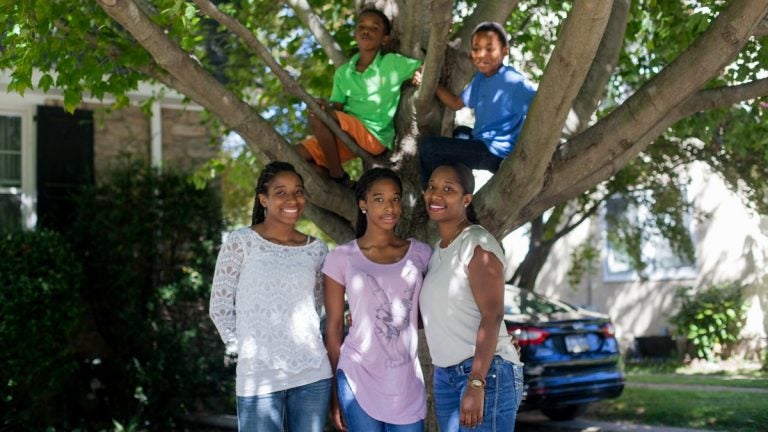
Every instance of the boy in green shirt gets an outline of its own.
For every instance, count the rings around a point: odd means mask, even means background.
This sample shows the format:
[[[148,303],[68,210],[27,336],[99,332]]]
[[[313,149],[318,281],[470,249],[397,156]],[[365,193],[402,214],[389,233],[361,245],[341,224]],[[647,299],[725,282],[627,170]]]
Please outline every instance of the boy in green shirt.
[[[354,34],[360,51],[335,72],[330,102],[323,100],[318,101],[337,121],[341,129],[348,133],[365,151],[377,156],[394,145],[394,117],[399,102],[401,85],[405,81],[413,78],[415,72],[421,65],[421,61],[395,53],[381,53],[381,48],[390,41],[391,23],[381,11],[374,9],[364,9],[358,16]],[[321,173],[341,184],[350,185],[349,175],[342,168],[342,163],[353,159],[357,156],[343,144],[324,123],[310,113],[309,120],[313,135],[304,140],[297,148],[298,153],[306,160],[315,164]]]

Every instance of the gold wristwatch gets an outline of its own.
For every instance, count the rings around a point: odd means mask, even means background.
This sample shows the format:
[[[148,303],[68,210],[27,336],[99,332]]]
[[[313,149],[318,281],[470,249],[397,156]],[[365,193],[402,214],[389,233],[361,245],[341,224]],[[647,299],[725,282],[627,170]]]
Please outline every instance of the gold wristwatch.
[[[483,389],[485,386],[485,380],[478,378],[474,378],[470,377],[468,381],[468,384],[470,388],[477,389]]]

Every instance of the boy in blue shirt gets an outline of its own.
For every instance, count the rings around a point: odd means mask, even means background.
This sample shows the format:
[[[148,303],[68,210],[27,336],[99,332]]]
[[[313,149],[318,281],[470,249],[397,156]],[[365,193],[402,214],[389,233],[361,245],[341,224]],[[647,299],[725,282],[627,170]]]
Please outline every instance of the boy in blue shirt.
[[[360,51],[334,73],[333,86],[330,102],[322,100],[318,101],[362,149],[376,156],[393,147],[395,133],[394,126],[394,116],[398,106],[402,82],[412,78],[422,62],[396,53],[382,53],[381,49],[390,41],[391,23],[384,13],[375,9],[365,9],[358,14],[354,37]],[[340,164],[358,157],[342,143],[322,121],[310,113],[309,121],[313,134],[297,146],[297,152],[306,160],[315,164],[321,174],[343,185],[351,186],[350,178]]]
[[[496,173],[502,161],[513,150],[530,104],[536,91],[532,83],[512,67],[503,65],[503,60],[509,53],[507,34],[501,25],[495,22],[483,22],[474,29],[471,42],[471,59],[477,70],[472,79],[458,97],[442,86],[437,86],[436,95],[443,104],[455,111],[465,106],[474,109],[475,124],[469,139],[452,138],[436,136],[425,137],[420,146],[420,170],[422,185],[426,185],[432,171],[437,167],[446,163],[460,162],[473,169],[487,170]]]

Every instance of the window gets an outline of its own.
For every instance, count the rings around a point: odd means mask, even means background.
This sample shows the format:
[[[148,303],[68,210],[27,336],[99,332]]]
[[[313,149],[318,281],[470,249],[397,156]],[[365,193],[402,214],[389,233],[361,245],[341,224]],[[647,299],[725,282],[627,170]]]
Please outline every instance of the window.
[[[631,204],[621,197],[617,196],[608,200],[605,210],[604,217],[605,251],[603,259],[603,278],[605,282],[621,282],[634,281],[640,279],[638,272],[632,267],[632,261],[627,253],[612,242],[608,232],[615,228],[612,224],[634,223],[641,224],[650,218],[649,209]],[[632,247],[639,248],[641,257],[647,266],[643,271],[643,275],[651,280],[688,279],[697,277],[695,263],[686,257],[677,254],[668,240],[655,230],[650,229]],[[692,233],[692,214],[686,214],[684,223],[690,233]]]
[[[22,120],[20,116],[4,115],[0,115],[0,188],[20,188],[22,185],[22,172],[21,168],[22,160]]]
[[[20,226],[30,229],[34,228],[36,221],[35,203],[36,199],[34,173],[34,133],[32,129],[34,110],[34,106],[12,106],[8,107],[0,107],[0,226],[6,227],[13,226]]]

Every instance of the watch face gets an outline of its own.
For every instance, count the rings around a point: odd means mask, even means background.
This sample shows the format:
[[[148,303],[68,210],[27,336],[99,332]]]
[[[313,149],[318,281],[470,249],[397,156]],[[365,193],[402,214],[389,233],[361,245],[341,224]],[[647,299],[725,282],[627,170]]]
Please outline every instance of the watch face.
[[[474,388],[481,388],[483,387],[483,383],[481,380],[477,379],[474,379],[470,380],[470,386],[472,386]]]

